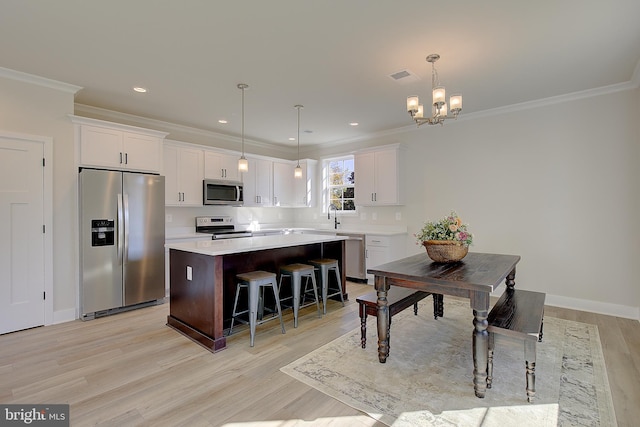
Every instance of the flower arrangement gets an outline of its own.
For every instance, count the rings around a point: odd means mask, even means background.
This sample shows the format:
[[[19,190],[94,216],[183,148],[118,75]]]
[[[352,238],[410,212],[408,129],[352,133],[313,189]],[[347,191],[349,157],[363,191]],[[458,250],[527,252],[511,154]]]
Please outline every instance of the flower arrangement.
[[[421,245],[426,241],[432,240],[447,241],[452,241],[464,246],[468,246],[472,244],[473,236],[467,229],[468,225],[463,223],[455,211],[451,211],[449,215],[436,222],[432,221],[425,222],[424,226],[419,232],[415,234],[416,240],[416,244]]]

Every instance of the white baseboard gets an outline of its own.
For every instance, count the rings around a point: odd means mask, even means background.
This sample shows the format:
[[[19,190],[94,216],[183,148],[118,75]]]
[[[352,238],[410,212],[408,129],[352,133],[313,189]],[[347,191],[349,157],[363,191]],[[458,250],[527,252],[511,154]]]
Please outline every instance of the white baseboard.
[[[547,294],[545,305],[572,309],[625,318],[640,320],[640,307],[627,306],[623,305],[587,300]]]
[[[66,322],[76,320],[76,310],[77,309],[73,308],[62,310],[54,311],[53,316],[53,320],[52,324],[57,324]]]

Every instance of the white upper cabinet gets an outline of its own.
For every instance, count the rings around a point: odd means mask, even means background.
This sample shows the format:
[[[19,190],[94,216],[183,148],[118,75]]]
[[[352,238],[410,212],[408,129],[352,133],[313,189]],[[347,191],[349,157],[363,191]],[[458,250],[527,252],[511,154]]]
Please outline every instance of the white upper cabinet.
[[[314,193],[316,164],[318,161],[306,159],[299,162],[302,170],[302,178],[294,178],[295,167],[299,163],[296,161],[273,161],[273,206],[288,207],[310,207],[315,205]]]
[[[309,159],[304,160],[300,160],[300,165],[302,169],[302,178],[294,178],[293,181],[294,191],[293,202],[293,206],[298,207],[315,207],[315,202],[316,170],[317,161]],[[295,169],[295,164],[293,166]]]
[[[399,152],[397,147],[393,147],[358,153],[355,154],[355,201],[356,205],[364,206],[397,205],[402,204],[400,181]]]
[[[166,133],[76,116],[72,116],[72,120],[76,125],[76,131],[79,165],[101,168],[120,170],[159,173],[162,169],[162,145]]]
[[[204,177],[203,166],[203,150],[169,142],[165,142],[164,149],[164,162],[163,173],[165,176],[165,204],[168,206],[203,206],[203,181]]]
[[[216,179],[234,181],[240,181],[240,174],[238,170],[238,160],[241,155],[233,155],[209,150],[205,150],[204,155],[204,174],[206,179]]]
[[[248,172],[242,173],[244,206],[272,206],[272,186],[273,182],[272,161],[258,158],[247,157],[248,161]]]
[[[295,165],[293,165],[287,161],[279,162],[281,161],[273,161],[273,205],[276,206],[287,207],[293,205],[294,193],[294,171]]]

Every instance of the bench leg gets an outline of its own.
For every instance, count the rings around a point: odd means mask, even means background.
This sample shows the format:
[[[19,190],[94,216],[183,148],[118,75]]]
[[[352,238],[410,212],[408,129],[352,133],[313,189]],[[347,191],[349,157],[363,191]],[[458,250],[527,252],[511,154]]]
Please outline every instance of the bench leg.
[[[360,304],[360,308],[361,330],[361,346],[363,349],[366,348],[366,334],[367,326],[366,328],[367,315],[366,311],[364,307],[364,304]]]
[[[525,340],[525,351],[526,373],[526,387],[527,399],[529,403],[533,402],[535,395],[535,375],[536,353],[536,340]]]
[[[543,314],[543,318],[541,319],[540,332],[539,330],[538,342],[542,342],[543,334],[543,329],[544,313]]]
[[[417,315],[418,313],[418,304],[417,302],[413,304],[414,311],[414,315]]]

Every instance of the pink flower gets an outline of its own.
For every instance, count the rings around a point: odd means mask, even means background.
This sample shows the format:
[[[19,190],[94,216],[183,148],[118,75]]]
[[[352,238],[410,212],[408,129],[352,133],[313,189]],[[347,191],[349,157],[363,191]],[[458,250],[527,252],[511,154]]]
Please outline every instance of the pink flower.
[[[456,224],[453,224],[449,225],[449,227],[450,231],[454,232],[457,231],[458,227]]]

